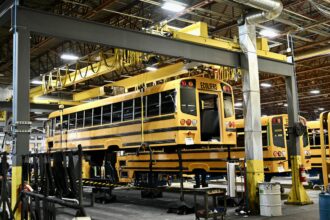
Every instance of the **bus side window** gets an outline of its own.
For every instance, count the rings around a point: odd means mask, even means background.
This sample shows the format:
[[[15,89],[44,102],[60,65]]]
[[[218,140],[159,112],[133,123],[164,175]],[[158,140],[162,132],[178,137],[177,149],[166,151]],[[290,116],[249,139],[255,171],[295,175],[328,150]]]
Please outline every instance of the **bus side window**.
[[[133,100],[127,100],[129,101],[125,101],[123,105],[124,105],[123,110],[123,120],[125,121],[134,119],[133,118]]]
[[[94,109],[93,116],[93,126],[101,125],[102,115],[102,107],[98,107]]]
[[[55,120],[56,124],[55,122],[55,132],[62,130],[61,129],[61,118],[60,117],[56,117]]]
[[[161,93],[161,114],[167,114],[174,113],[175,111],[175,92],[174,90],[170,90]]]
[[[89,110],[85,110],[85,114],[84,127],[87,127],[92,126],[93,120],[93,109],[87,109]]]
[[[158,116],[159,114],[159,107],[160,109],[159,100],[159,93],[155,93],[157,94],[148,95],[147,98],[147,117],[149,117]]]
[[[138,119],[141,118],[141,97],[137,98],[133,101],[135,101],[134,106],[135,107],[134,110],[134,119]]]
[[[84,111],[79,111],[81,112],[77,112],[77,123],[76,128],[82,128],[84,124],[83,121],[84,123]]]
[[[102,124],[107,124],[111,123],[112,107],[111,103],[110,105],[103,106],[102,122]]]
[[[119,103],[115,103],[113,104],[112,119],[112,123],[119,122],[123,121],[122,120],[121,115],[122,117],[122,104],[120,101]]]
[[[75,129],[76,127],[76,113],[73,113],[69,115],[69,130]]]

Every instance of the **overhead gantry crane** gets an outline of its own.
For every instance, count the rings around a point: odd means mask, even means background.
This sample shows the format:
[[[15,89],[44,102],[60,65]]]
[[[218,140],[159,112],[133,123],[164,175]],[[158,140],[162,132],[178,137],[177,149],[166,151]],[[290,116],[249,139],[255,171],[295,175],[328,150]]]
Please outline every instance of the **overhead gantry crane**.
[[[293,64],[286,61],[286,56],[272,53],[266,49],[258,51],[255,36],[255,25],[246,21],[240,24],[240,47],[236,47],[237,43],[232,44],[235,48],[230,49],[215,45],[217,39],[209,39],[204,36],[195,36],[184,33],[180,34],[172,34],[178,38],[170,38],[112,27],[107,25],[41,12],[19,6],[15,4],[0,10],[0,16],[3,23],[13,17],[12,25],[14,50],[13,63],[14,94],[13,99],[13,118],[15,138],[15,149],[13,163],[12,202],[15,204],[22,174],[21,165],[21,155],[27,153],[29,140],[29,83],[30,55],[29,51],[30,45],[30,33],[52,36],[112,46],[116,48],[122,48],[130,50],[175,57],[179,57],[180,59],[225,66],[229,66],[235,68],[240,67],[243,71],[243,77],[246,84],[245,88],[246,96],[244,100],[244,105],[247,112],[247,117],[250,122],[260,121],[260,118],[253,118],[259,114],[250,114],[255,110],[252,93],[255,89],[249,86],[257,84],[255,95],[259,95],[258,71],[266,72],[285,76],[287,86],[289,118],[289,124],[293,129],[298,121],[298,104],[296,82]],[[256,190],[258,182],[263,181],[263,169],[259,165],[262,161],[257,148],[261,146],[260,140],[255,142],[259,129],[251,126],[250,134],[246,138],[251,137],[250,146],[246,148],[248,180],[248,197],[250,208],[257,209],[257,197]],[[307,204],[310,200],[304,193],[303,188],[298,189],[299,183],[293,174],[293,193],[289,202],[294,202],[300,204]],[[292,168],[295,173],[299,168],[299,152],[291,158],[296,166]],[[300,150],[298,145],[293,141],[298,139],[292,131],[291,136],[294,149]],[[260,114],[260,101],[257,105]],[[222,45],[225,43],[220,40],[218,43]],[[55,25],[62,28],[54,28]],[[260,46],[266,46],[263,42]],[[239,49],[243,46],[243,50]]]

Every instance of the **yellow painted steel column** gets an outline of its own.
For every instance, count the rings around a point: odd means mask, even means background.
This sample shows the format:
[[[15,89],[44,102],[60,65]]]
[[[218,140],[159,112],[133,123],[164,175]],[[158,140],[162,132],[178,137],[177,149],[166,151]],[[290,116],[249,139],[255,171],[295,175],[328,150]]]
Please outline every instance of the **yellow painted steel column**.
[[[249,203],[249,209],[254,210],[259,210],[259,206],[258,187],[259,183],[265,182],[264,181],[264,167],[263,160],[247,160],[247,170],[246,168],[247,176],[247,196]]]
[[[296,156],[291,156],[292,177],[292,187],[290,191],[288,197],[288,201],[287,199],[286,204],[301,205],[305,205],[314,203],[310,200],[310,199],[305,189],[300,181],[300,173],[299,169],[302,165],[301,160],[301,156],[299,155],[294,155]]]
[[[22,167],[20,166],[12,166],[12,170],[11,195],[12,200],[11,205],[12,210],[13,210],[16,204],[20,192],[19,189],[21,185],[22,173]],[[21,211],[19,207],[14,216],[16,220],[21,218]]]

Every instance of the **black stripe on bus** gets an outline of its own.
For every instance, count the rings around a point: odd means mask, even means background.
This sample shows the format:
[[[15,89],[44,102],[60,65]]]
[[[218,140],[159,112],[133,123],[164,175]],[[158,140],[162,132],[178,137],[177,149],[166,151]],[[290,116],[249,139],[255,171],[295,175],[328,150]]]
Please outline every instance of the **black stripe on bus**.
[[[93,149],[104,148],[104,145],[94,145],[90,146],[82,146],[83,149]],[[49,150],[54,151],[61,151],[64,149],[62,148],[52,148]],[[76,147],[72,148],[69,148],[70,150],[75,149],[79,149]],[[66,149],[65,147],[64,150]]]
[[[305,156],[305,159],[311,159],[311,156]]]
[[[175,143],[175,139],[169,139],[165,140],[155,141],[150,141],[144,142],[150,145],[155,144],[160,144],[171,143]],[[123,146],[141,146],[142,143],[140,142],[131,142],[127,143],[123,143]]]
[[[311,158],[321,158],[323,156],[319,155],[311,155]],[[325,156],[328,158],[330,157],[329,155],[328,155]]]
[[[311,163],[312,166],[322,166],[322,163]]]
[[[208,159],[182,159],[183,162],[197,162],[195,161],[204,162],[224,162],[228,161],[228,159],[216,158],[212,158]],[[179,162],[178,159],[161,159],[159,160],[152,160],[152,162]],[[264,158],[264,161],[273,161],[286,160],[286,158],[284,157],[278,157],[276,158]],[[150,160],[128,160],[128,162],[150,162]]]
[[[231,147],[230,152],[238,152],[243,151],[244,153],[245,149],[244,147],[240,147],[238,148],[232,148]],[[267,151],[269,149],[267,147],[263,147],[263,151]]]
[[[67,131],[67,133],[71,133],[87,131],[94,130],[99,130],[109,128],[119,127],[124,126],[137,124],[141,124],[141,120],[137,119],[133,121],[121,122],[114,124],[109,124],[100,126],[83,128],[79,128]],[[152,118],[143,119],[145,123],[150,122],[160,121],[165,120],[173,119],[176,117],[173,115],[166,115],[168,116],[164,116]]]
[[[114,134],[98,136],[81,138],[77,138],[66,140],[65,140],[62,142],[73,141],[79,141],[92,140],[110,138],[127,136],[140,135],[141,133],[141,131],[136,131],[134,132],[130,132]],[[149,134],[156,133],[173,131],[190,130],[197,130],[197,127],[171,127],[169,128],[164,128],[149,130],[144,131],[144,134]],[[56,141],[53,143],[60,143],[61,141]]]
[[[215,170],[222,171],[226,171],[228,169],[226,168],[210,168],[210,170]]]
[[[220,149],[214,150],[216,149],[212,149],[208,150],[196,150],[182,151],[182,154],[189,153],[189,154],[192,153],[210,153],[211,151],[211,153],[215,152],[213,153],[223,152],[227,153],[227,149]],[[177,152],[153,152],[153,155],[158,154],[177,154]],[[148,154],[148,155],[151,153],[147,152],[141,152],[138,154],[142,155],[140,154]]]
[[[275,161],[282,160],[286,160],[286,158],[284,157],[272,157],[270,158],[265,158],[262,160],[267,161]]]
[[[152,167],[152,170],[179,170],[179,167]],[[139,170],[149,170],[149,167],[130,167],[126,166],[124,167],[120,167],[124,170],[130,169]],[[182,167],[183,170],[188,170],[188,168],[186,167]]]
[[[228,161],[227,159],[223,159],[219,158],[220,159],[213,158],[209,158],[211,159],[182,159],[182,162],[197,162],[195,161],[202,162],[224,162]],[[159,160],[152,160],[152,162],[179,162],[179,160],[177,159],[163,159]],[[128,160],[128,162],[150,162],[150,160]]]
[[[310,146],[310,148],[314,150],[315,149],[321,149],[321,147],[319,146]],[[327,146],[326,149],[329,149],[329,146]]]

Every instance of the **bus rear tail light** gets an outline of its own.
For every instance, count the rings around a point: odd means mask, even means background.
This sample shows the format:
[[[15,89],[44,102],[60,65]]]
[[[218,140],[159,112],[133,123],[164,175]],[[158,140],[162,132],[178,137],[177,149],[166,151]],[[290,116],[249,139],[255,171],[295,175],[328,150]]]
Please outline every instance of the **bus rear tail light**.
[[[187,119],[186,122],[186,123],[189,127],[192,123],[191,119]]]
[[[231,128],[235,128],[235,122],[230,121],[227,123],[227,127]]]
[[[189,81],[188,84],[189,87],[194,87],[194,83],[191,81]]]
[[[281,151],[278,151],[278,155],[279,157],[283,156]]]
[[[276,151],[274,151],[273,154],[274,157],[277,157],[278,156],[278,152]]]
[[[185,125],[186,122],[185,119],[181,119],[180,122],[181,125]]]
[[[193,119],[192,121],[192,125],[195,126],[197,125],[197,120]]]
[[[223,91],[227,93],[231,93],[231,88],[229,86],[225,85],[224,87],[223,85]]]
[[[181,81],[181,85],[184,87],[188,86],[187,85],[187,82],[185,81]]]

